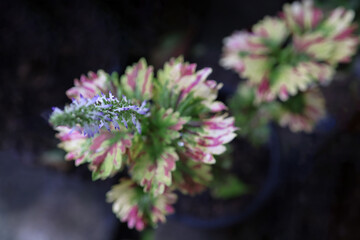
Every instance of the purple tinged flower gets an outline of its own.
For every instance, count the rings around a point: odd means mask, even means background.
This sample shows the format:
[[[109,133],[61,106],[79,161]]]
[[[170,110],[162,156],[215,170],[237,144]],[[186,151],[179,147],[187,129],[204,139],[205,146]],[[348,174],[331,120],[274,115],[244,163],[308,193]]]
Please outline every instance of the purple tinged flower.
[[[132,119],[132,122],[136,128],[139,134],[141,134],[141,126],[140,122],[139,122],[134,114],[131,115]]]
[[[109,108],[113,106],[112,104],[107,104],[105,105],[101,105],[98,107],[103,108]]]
[[[104,124],[106,128],[110,133],[111,131],[110,126],[106,121]]]
[[[131,114],[133,124],[136,125],[136,116],[133,114]]]
[[[120,129],[120,127],[117,121],[113,121],[114,128],[116,129]]]
[[[141,134],[141,125],[139,121],[137,119],[136,122],[135,126],[139,134]]]
[[[104,125],[106,129],[110,132],[111,131],[110,126],[106,121],[101,121],[99,125],[100,130]]]
[[[113,122],[113,120],[107,117],[105,117],[105,120],[109,122]]]
[[[114,98],[114,97],[111,92],[110,90],[109,93],[109,100],[113,100]]]
[[[141,106],[133,105],[123,106],[125,105],[124,101],[120,101],[110,93],[108,98],[104,93],[101,93],[95,96],[90,99],[86,98],[85,99],[81,93],[79,99],[74,99],[72,104],[65,107],[64,111],[55,108],[51,122],[56,126],[61,125],[66,125],[72,127],[76,123],[83,127],[82,132],[90,137],[92,137],[99,132],[99,129],[104,126],[109,130],[112,127],[108,124],[112,122],[115,129],[120,129],[118,120],[124,123],[125,127],[129,128],[127,123],[129,115],[123,115],[125,111],[129,111],[131,114],[132,121],[138,132],[141,133],[141,124],[136,118],[138,113],[143,115],[147,113],[149,109],[145,108],[146,102],[144,100]],[[63,114],[67,116],[64,118],[58,116]]]
[[[122,117],[122,121],[125,127],[128,128],[128,125],[126,120]]]
[[[100,128],[99,127],[98,125],[92,124],[86,124],[84,127],[84,134],[90,137],[94,137],[95,134],[99,133]]]
[[[61,113],[64,112],[60,109],[56,107],[53,107],[52,109],[54,113]]]
[[[145,115],[149,110],[150,109],[146,108],[145,109],[146,101],[143,101],[140,107],[137,112],[140,114]]]

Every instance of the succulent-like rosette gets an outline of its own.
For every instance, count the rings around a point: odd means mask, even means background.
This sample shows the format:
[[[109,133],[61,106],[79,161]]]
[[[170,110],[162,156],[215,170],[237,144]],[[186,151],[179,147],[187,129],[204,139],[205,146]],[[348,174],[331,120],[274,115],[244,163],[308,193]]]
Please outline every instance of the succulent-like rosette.
[[[335,65],[339,63],[349,62],[351,58],[356,52],[359,41],[359,37],[354,34],[356,26],[353,22],[355,15],[354,10],[347,10],[341,7],[339,7],[333,10],[328,14],[313,6],[313,2],[309,0],[301,2],[296,2],[285,5],[283,16],[288,25],[294,33],[294,46],[296,51],[305,53],[314,59],[320,61],[324,61],[331,65]]]
[[[223,55],[220,64],[226,68],[235,70],[242,78],[246,78],[251,85],[257,89],[256,97],[257,103],[279,99],[284,101],[300,92],[305,90],[318,83],[327,84],[332,80],[335,69],[338,63],[348,62],[355,53],[360,39],[354,35],[355,26],[352,22],[354,18],[354,11],[338,8],[327,14],[314,6],[312,1],[307,0],[284,5],[284,11],[280,14],[280,18],[272,17],[266,17],[254,26],[251,33],[244,31],[236,32],[231,36],[224,39]]]
[[[305,92],[299,94],[291,98],[286,102],[281,104],[281,109],[279,113],[277,121],[283,127],[289,127],[291,131],[296,132],[303,131],[308,132],[312,132],[315,126],[318,121],[325,117],[326,112],[325,107],[325,100],[319,89],[315,88],[311,88]]]
[[[215,161],[214,155],[222,154],[226,150],[225,145],[235,137],[234,119],[224,112],[227,108],[224,103],[216,100],[218,92],[222,85],[207,79],[212,70],[207,68],[196,71],[196,65],[184,62],[182,58],[171,60],[153,77],[153,68],[142,59],[131,67],[127,68],[124,75],[117,79],[116,74],[109,78],[109,86],[113,86],[116,94],[95,95],[91,88],[85,98],[79,89],[76,93],[80,95],[68,106],[61,110],[56,107],[49,121],[61,132],[57,135],[62,142],[59,146],[68,152],[66,159],[75,160],[76,165],[87,163],[93,174],[93,179],[104,179],[112,176],[123,169],[127,169],[131,179],[124,179],[107,194],[108,201],[113,203],[113,212],[123,221],[127,221],[129,227],[141,230],[150,225],[165,221],[165,216],[173,212],[171,205],[177,198],[170,190],[178,189],[184,193],[194,194],[206,189],[211,179],[211,166]],[[80,90],[85,92],[87,87]],[[135,126],[136,130],[129,127]]]
[[[82,75],[81,75],[80,79],[76,79],[74,80],[74,84],[75,86],[71,88],[66,91],[66,95],[71,99],[79,99],[81,95],[85,98],[92,98],[102,93],[108,93],[111,89],[111,81],[109,80],[110,76],[102,70],[100,70],[96,73],[89,71],[88,76]]]
[[[248,82],[257,89],[256,97],[258,102],[267,101],[271,101],[279,97],[283,100],[287,99],[289,94],[294,95],[300,90],[307,88],[313,80],[313,76],[309,76],[304,72],[302,62],[306,57],[301,54],[297,54],[291,46],[285,46],[289,33],[285,23],[282,19],[273,17],[266,17],[254,26],[251,33],[241,32],[236,33],[232,36],[225,38],[224,43],[225,45],[223,49],[224,53],[223,58],[219,61],[224,67],[231,68],[238,72],[241,77],[248,79]],[[290,73],[296,73],[297,78],[287,78],[285,82],[282,78]],[[241,46],[241,48],[237,48],[233,46]],[[241,69],[235,67],[241,65]],[[235,58],[239,62],[234,62]]]
[[[122,222],[127,222],[129,228],[134,228],[141,232],[147,225],[155,226],[160,222],[165,222],[165,216],[174,212],[173,205],[178,197],[168,189],[161,195],[154,197],[142,191],[142,189],[136,183],[129,179],[122,179],[119,184],[113,186],[111,190],[107,194],[107,201],[113,203],[113,211]]]

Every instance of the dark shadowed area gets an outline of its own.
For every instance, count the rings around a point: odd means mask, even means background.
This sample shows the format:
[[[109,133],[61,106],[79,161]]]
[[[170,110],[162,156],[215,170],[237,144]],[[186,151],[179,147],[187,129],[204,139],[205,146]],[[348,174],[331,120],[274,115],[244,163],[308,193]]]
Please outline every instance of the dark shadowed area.
[[[74,167],[72,162],[64,162],[64,152],[56,148],[58,141],[54,136],[55,132],[47,122],[52,106],[62,106],[69,101],[64,92],[73,86],[73,80],[86,72],[102,69],[108,72],[116,71],[122,74],[127,66],[144,57],[158,70],[169,58],[183,55],[186,61],[197,63],[198,68],[212,67],[211,79],[225,83],[219,97],[224,101],[234,92],[240,79],[237,74],[222,68],[219,64],[223,39],[234,31],[250,27],[266,15],[276,15],[286,0],[220,1],[162,1],[158,0],[128,1],[103,0],[41,1],[4,0],[0,2],[0,164],[0,239],[11,240],[73,239],[80,240],[150,239],[121,223],[112,212],[111,205],[105,202],[105,195],[117,178],[93,182],[86,166]],[[332,84],[322,88],[327,102],[328,117],[320,123],[312,134],[295,133],[273,125],[271,143],[257,150],[245,144],[234,145],[237,163],[235,168],[254,191],[240,200],[227,206],[220,202],[212,202],[206,193],[196,198],[182,197],[177,205],[178,213],[170,217],[167,223],[159,226],[153,234],[154,239],[207,239],[294,240],[306,239],[355,240],[360,238],[360,59],[357,55],[352,66],[340,66],[340,70]],[[208,222],[193,217],[199,213],[204,218],[218,216],[220,220]]]

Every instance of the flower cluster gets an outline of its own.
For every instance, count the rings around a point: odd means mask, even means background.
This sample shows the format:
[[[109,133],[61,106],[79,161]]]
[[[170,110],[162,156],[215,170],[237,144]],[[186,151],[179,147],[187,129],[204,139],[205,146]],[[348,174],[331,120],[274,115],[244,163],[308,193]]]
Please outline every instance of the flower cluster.
[[[171,206],[176,200],[175,189],[187,194],[193,194],[203,191],[212,180],[211,165],[216,162],[214,156],[222,153],[227,149],[224,145],[230,142],[235,136],[234,118],[227,115],[225,104],[216,100],[221,85],[212,80],[207,79],[212,70],[207,68],[197,71],[196,65],[187,63],[181,58],[172,59],[154,76],[153,67],[147,65],[144,59],[126,69],[124,75],[119,78],[114,75],[110,76],[101,71],[90,77],[75,81],[75,87],[67,91],[69,97],[75,98],[72,103],[63,110],[56,108],[49,120],[59,133],[57,135],[61,142],[59,146],[67,152],[66,159],[75,161],[76,165],[87,163],[94,179],[106,179],[126,168],[131,179],[123,179],[108,192],[107,199],[113,203],[113,211],[121,220],[128,222],[128,227],[143,230],[147,225],[154,226],[159,222],[165,221],[165,216],[175,211]],[[130,120],[138,131],[127,127]],[[118,129],[121,122],[125,127]]]
[[[224,40],[223,56],[220,62],[224,67],[235,70],[242,77],[248,79],[249,83],[257,89],[256,98],[258,102],[271,101],[278,97],[281,101],[286,101],[290,96],[294,96],[300,91],[304,91],[316,83],[328,83],[332,78],[334,70],[338,63],[348,62],[355,52],[359,39],[354,33],[355,26],[351,24],[354,17],[354,11],[341,8],[334,9],[330,14],[326,14],[321,10],[314,7],[312,1],[306,0],[300,3],[286,4],[279,17],[266,17],[254,26],[251,32],[244,31],[236,32]]]
[[[219,63],[224,67],[236,71],[240,77],[247,79],[247,83],[242,86],[242,90],[238,90],[234,99],[244,99],[243,91],[246,87],[251,93],[252,102],[246,102],[240,107],[253,109],[252,117],[245,118],[243,113],[236,117],[243,119],[239,126],[246,128],[242,135],[253,136],[257,134],[257,130],[246,132],[250,125],[259,123],[256,119],[262,114],[269,104],[276,107],[270,111],[266,111],[266,121],[275,120],[282,126],[289,126],[292,131],[302,131],[311,132],[318,120],[325,115],[325,104],[322,96],[317,90],[313,90],[316,85],[331,83],[337,64],[349,62],[354,54],[359,43],[359,37],[354,34],[355,26],[352,22],[354,18],[354,11],[345,9],[341,7],[335,9],[328,13],[314,6],[312,0],[306,0],[284,5],[283,10],[278,17],[266,17],[252,27],[251,31],[239,31],[224,39],[223,55]],[[307,99],[311,98],[315,101],[312,105]]]
[[[110,92],[108,97],[104,94],[96,96],[92,98],[84,98],[81,94],[79,100],[73,99],[72,103],[65,107],[63,111],[56,107],[50,117],[50,122],[55,126],[69,126],[81,132],[83,131],[85,135],[92,137],[99,132],[102,127],[105,127],[110,132],[110,125],[113,125],[115,129],[120,129],[119,122],[123,123],[123,125],[128,129],[128,122],[130,118],[139,133],[141,132],[141,126],[139,120],[136,118],[140,115],[145,115],[149,109],[145,107],[147,101],[143,101],[141,107],[131,104],[124,95],[121,101],[114,97]]]

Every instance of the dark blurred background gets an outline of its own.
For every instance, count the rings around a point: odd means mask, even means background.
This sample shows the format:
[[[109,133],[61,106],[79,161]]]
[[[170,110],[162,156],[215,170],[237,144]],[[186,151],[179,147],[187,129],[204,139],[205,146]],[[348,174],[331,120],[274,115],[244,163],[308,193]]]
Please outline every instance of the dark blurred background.
[[[234,31],[250,27],[266,15],[277,15],[286,0],[265,0],[239,1],[233,0],[187,1],[121,1],[109,0],[35,1],[5,0],[0,2],[0,113],[0,239],[104,239],[149,239],[151,235],[157,239],[267,239],[272,240],[319,239],[360,239],[360,153],[359,62],[357,56],[350,67],[342,67],[334,82],[323,90],[326,97],[329,115],[313,134],[291,134],[288,130],[275,127],[278,155],[276,183],[266,199],[247,217],[238,222],[222,228],[201,228],[173,218],[154,233],[141,235],[121,224],[111,212],[111,205],[105,203],[105,194],[116,180],[91,182],[90,175],[85,166],[74,169],[73,164],[62,161],[63,153],[56,149],[57,141],[54,137],[54,132],[46,120],[52,106],[62,106],[69,101],[64,93],[81,74],[102,69],[109,72],[116,71],[122,74],[126,66],[144,57],[157,69],[172,56],[184,55],[187,61],[196,62],[199,69],[206,66],[213,68],[212,79],[226,83],[219,96],[224,100],[231,95],[239,81],[237,74],[223,69],[218,63],[221,55],[222,39]]]

